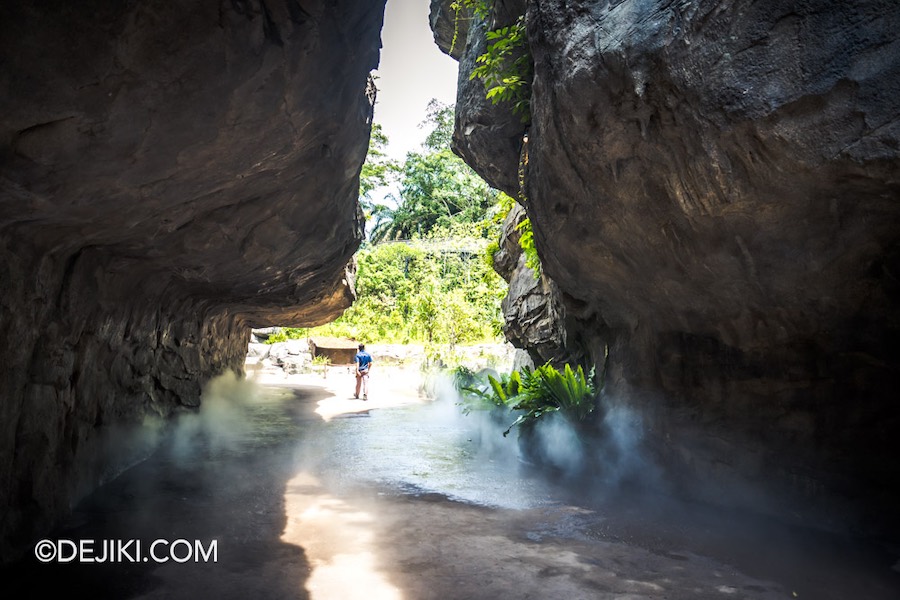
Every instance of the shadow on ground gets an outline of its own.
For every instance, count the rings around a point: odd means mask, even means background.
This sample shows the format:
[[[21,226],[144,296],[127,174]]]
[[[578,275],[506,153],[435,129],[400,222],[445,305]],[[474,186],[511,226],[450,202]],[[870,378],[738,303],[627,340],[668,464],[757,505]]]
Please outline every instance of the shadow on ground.
[[[176,429],[156,454],[90,495],[49,539],[142,540],[145,547],[154,539],[217,541],[216,562],[83,564],[40,563],[32,556],[0,573],[6,589],[28,590],[30,596],[54,596],[67,589],[96,598],[252,598],[338,600],[660,599],[677,600],[798,598],[891,600],[900,596],[900,574],[891,570],[892,555],[864,541],[792,529],[747,514],[686,505],[656,496],[585,486],[582,482],[551,480],[475,447],[489,447],[467,420],[455,418],[459,407],[422,403],[416,388],[384,372],[379,397],[367,403],[347,398],[348,376],[257,388],[253,401],[236,400],[208,400],[198,419]],[[388,389],[406,387],[403,398]]]
[[[214,430],[192,427],[187,435],[176,426],[154,455],[95,491],[75,508],[71,517],[60,528],[45,537],[51,540],[94,540],[94,558],[100,557],[100,540],[141,540],[142,555],[148,556],[150,543],[161,538],[169,543],[156,548],[156,555],[166,557],[168,546],[177,540],[200,541],[204,551],[216,541],[217,560],[204,562],[132,562],[127,559],[114,563],[55,562],[41,563],[32,554],[1,571],[5,589],[27,590],[30,597],[54,597],[64,590],[78,590],[81,596],[96,598],[264,598],[301,600],[309,597],[306,586],[310,570],[304,549],[281,539],[286,524],[285,487],[294,474],[293,463],[296,438],[305,420],[320,420],[310,412],[289,404],[286,412],[284,398],[294,396],[288,391],[277,391],[242,417],[252,422],[246,435],[223,442]],[[183,558],[190,552],[184,544],[174,549],[178,558]],[[325,393],[314,390],[307,395],[310,402]],[[134,543],[125,550],[129,556],[136,556]]]

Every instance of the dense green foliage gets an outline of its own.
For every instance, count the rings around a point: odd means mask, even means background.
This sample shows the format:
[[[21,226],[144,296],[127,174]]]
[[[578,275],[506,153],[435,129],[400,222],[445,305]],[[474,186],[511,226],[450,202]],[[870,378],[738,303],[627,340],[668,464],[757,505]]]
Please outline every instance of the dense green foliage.
[[[416,235],[426,235],[435,227],[448,227],[455,223],[473,222],[483,218],[488,209],[493,205],[495,194],[480,177],[448,149],[422,153],[410,153],[403,168],[401,179],[400,202],[396,208],[382,215],[383,219],[372,230],[372,241],[409,239]]]
[[[484,258],[487,245],[498,236],[503,214],[513,202],[507,196],[498,205],[498,194],[450,150],[455,108],[432,100],[424,126],[431,128],[420,152],[409,152],[402,165],[389,160],[384,150],[388,141],[378,124],[373,128],[368,157],[360,178],[360,200],[370,220],[370,238],[357,255],[356,302],[336,321],[311,330],[284,329],[269,340],[273,341],[315,335],[347,337],[371,342],[453,344],[498,340],[502,331],[501,301],[507,286]],[[399,197],[384,196],[385,185],[395,181],[399,184]],[[373,200],[381,191],[382,200]]]
[[[463,411],[468,412],[476,408],[489,408],[506,407],[518,416],[505,432],[504,437],[515,427],[533,427],[543,416],[557,412],[571,422],[584,422],[595,409],[597,389],[594,383],[594,372],[586,377],[581,366],[574,370],[567,363],[561,372],[548,363],[532,370],[527,367],[498,378],[488,373],[484,378],[461,370],[454,378],[454,383],[463,396]]]
[[[435,228],[425,237],[417,238],[406,243],[385,243],[366,247],[357,254],[358,269],[356,284],[358,299],[339,319],[314,331],[319,334],[342,336],[369,341],[398,343],[423,342],[454,344],[498,339],[502,329],[500,302],[506,291],[502,279],[479,258],[487,240],[477,235],[477,224],[466,227],[459,225],[453,228]]]
[[[374,222],[370,236],[373,242],[410,239],[416,236],[427,236],[434,228],[447,228],[456,224],[483,221],[497,199],[497,192],[488,186],[473,170],[450,150],[450,141],[452,136],[454,107],[432,100],[428,108],[428,117],[423,125],[432,127],[420,152],[410,152],[398,172],[400,188],[398,198],[390,198],[396,206],[380,205],[373,213]]]
[[[567,363],[562,373],[550,365],[545,364],[529,372],[527,368],[523,370],[519,393],[515,397],[514,411],[524,411],[504,434],[508,434],[512,427],[532,424],[544,415],[557,411],[572,422],[582,422],[595,410],[595,388],[593,382],[593,372],[587,378],[579,365],[575,371]]]

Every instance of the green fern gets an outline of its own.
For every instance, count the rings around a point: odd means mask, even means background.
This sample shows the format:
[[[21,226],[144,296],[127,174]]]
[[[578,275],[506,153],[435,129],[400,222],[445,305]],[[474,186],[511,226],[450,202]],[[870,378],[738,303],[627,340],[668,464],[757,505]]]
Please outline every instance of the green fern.
[[[480,377],[470,371],[471,377],[462,378],[458,380],[454,377],[454,383],[462,398],[461,403],[463,414],[468,414],[473,410],[492,410],[496,408],[507,408],[511,399],[518,395],[521,385],[521,379],[519,373],[515,371],[508,375],[500,375],[499,379],[490,374]]]
[[[579,366],[575,371],[567,364],[562,373],[548,363],[532,370],[525,367],[521,370],[519,392],[516,396],[509,398],[506,402],[513,410],[522,412],[502,435],[507,436],[516,426],[534,426],[538,420],[551,413],[558,412],[568,419],[575,422],[585,421],[595,408],[596,389],[593,383],[593,371],[589,377],[585,377],[583,368]]]
[[[503,433],[505,438],[515,427],[532,427],[548,414],[559,413],[571,423],[585,422],[596,409],[598,395],[603,389],[609,359],[608,348],[604,351],[604,363],[599,385],[595,383],[595,368],[586,376],[581,365],[574,369],[567,363],[561,371],[547,363],[534,369],[525,368],[497,378],[492,375],[479,376],[466,369],[453,380],[464,399],[461,403],[465,415],[476,409],[490,409],[503,408],[519,412],[518,416]]]

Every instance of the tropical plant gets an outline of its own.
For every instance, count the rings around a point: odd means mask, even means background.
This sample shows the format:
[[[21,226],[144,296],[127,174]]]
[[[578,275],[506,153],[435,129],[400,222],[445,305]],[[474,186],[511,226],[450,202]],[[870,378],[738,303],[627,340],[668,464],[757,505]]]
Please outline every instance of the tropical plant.
[[[463,412],[467,414],[474,409],[504,406],[513,411],[520,411],[519,415],[502,435],[507,436],[515,426],[531,428],[545,415],[558,413],[571,422],[584,422],[595,409],[597,390],[594,381],[594,369],[586,376],[581,365],[574,369],[567,363],[561,372],[548,363],[533,369],[527,367],[496,378],[489,374],[482,378],[467,371],[454,377],[454,381],[463,398]]]
[[[379,205],[374,213],[375,225],[371,228],[370,241],[375,243],[392,240],[406,240],[416,236],[425,237],[438,227],[448,227],[455,223],[470,223],[484,220],[496,200],[498,192],[492,189],[467,165],[450,150],[450,142],[452,134],[454,107],[432,100],[428,107],[428,116],[421,126],[431,127],[421,152],[409,152],[399,172],[399,197],[390,197],[394,206]]]
[[[510,400],[518,394],[521,384],[519,372],[515,371],[495,377],[489,373],[478,375],[461,366],[464,372],[454,374],[454,384],[461,397],[461,404],[463,414],[468,414],[474,410],[494,410],[500,407],[510,410]]]
[[[455,222],[471,222],[483,219],[488,209],[493,205],[496,194],[474,171],[448,149],[407,154],[400,180],[400,197],[396,208],[391,212],[390,217],[372,231],[371,238],[373,242],[396,239],[409,239],[416,235],[425,236],[437,227],[450,225]]]
[[[530,122],[530,105],[531,85],[533,78],[533,66],[526,34],[525,15],[520,15],[512,25],[486,31],[485,35],[487,43],[486,51],[476,58],[476,66],[470,74],[470,79],[478,78],[483,82],[486,92],[486,97],[495,104],[499,102],[508,102],[512,104],[513,113],[519,115],[523,123]],[[450,5],[455,12],[454,34],[451,44],[450,52],[452,53],[458,41],[460,20],[473,17],[485,22],[490,19],[494,4],[492,0],[457,0]],[[466,11],[473,16],[467,17],[462,15]]]
[[[596,390],[593,381],[594,373],[592,369],[589,377],[585,377],[583,368],[579,365],[575,371],[567,363],[562,373],[548,363],[532,370],[526,367],[522,371],[519,393],[510,400],[513,411],[523,411],[504,433],[505,437],[515,426],[532,427],[542,417],[548,414],[558,412],[568,420],[574,422],[584,421],[594,410]]]
[[[515,227],[520,233],[519,244],[526,258],[526,266],[533,271],[535,278],[540,278],[542,268],[540,259],[535,245],[533,228],[529,218],[525,218]]]
[[[486,92],[486,97],[494,103],[507,102],[511,104],[513,113],[519,116],[523,124],[530,121],[530,100],[533,71],[532,59],[527,44],[524,14],[511,25],[486,32],[487,48],[485,52],[476,58],[476,66],[470,74],[470,79],[482,79]]]

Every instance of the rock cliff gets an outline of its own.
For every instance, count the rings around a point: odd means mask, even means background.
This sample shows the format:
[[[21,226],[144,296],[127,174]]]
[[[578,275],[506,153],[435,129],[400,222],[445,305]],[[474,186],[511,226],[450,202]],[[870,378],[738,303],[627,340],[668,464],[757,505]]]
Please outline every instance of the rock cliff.
[[[670,483],[704,499],[760,507],[760,489],[789,504],[762,508],[828,526],[853,513],[856,524],[897,519],[900,478],[893,459],[900,451],[900,406],[893,397],[900,380],[900,358],[895,341],[900,331],[900,138],[900,5],[894,2],[703,0],[693,2],[529,0],[526,4],[527,34],[534,65],[523,195],[545,271],[561,289],[570,338],[576,331],[598,363],[600,347],[610,346],[609,401],[629,404],[640,416],[645,445],[665,468]],[[474,23],[461,62],[456,139],[461,156],[495,185],[515,194],[515,167],[521,164],[522,129],[515,144],[510,117],[470,91],[468,52],[477,52]]]
[[[520,234],[517,227],[526,218],[524,210],[515,204],[503,223],[500,248],[493,256],[494,269],[505,279],[509,286],[508,292],[502,303],[504,319],[504,332],[507,339],[517,347],[527,351],[530,359],[537,366],[550,361],[557,364],[573,359],[572,350],[567,341],[567,332],[565,326],[565,312],[558,288],[545,274],[534,272],[526,263],[526,258],[519,244]]]
[[[0,561],[44,531],[82,495],[149,450],[160,421],[198,404],[202,382],[225,369],[241,370],[251,326],[316,324],[337,316],[354,298],[352,257],[362,234],[357,202],[358,174],[366,152],[374,98],[368,75],[378,61],[384,1],[252,0],[113,3],[90,0],[83,2],[5,3],[0,13],[0,393]]]

